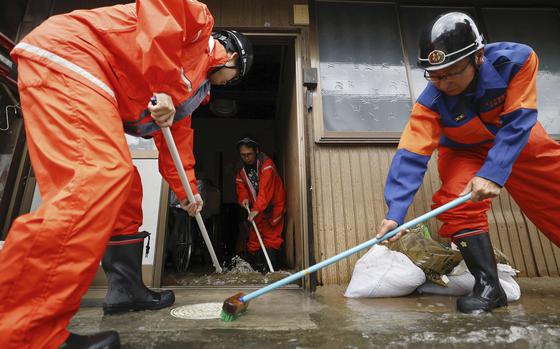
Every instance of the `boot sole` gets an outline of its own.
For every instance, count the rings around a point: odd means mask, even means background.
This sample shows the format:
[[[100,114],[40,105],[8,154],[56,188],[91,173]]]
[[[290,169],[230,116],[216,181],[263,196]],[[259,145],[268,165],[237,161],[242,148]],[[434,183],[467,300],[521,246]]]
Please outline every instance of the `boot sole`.
[[[141,311],[150,310],[158,310],[169,307],[175,303],[173,302],[167,304],[163,304],[151,306],[143,305],[123,305],[103,306],[104,315],[112,315],[122,313]]]
[[[500,300],[498,300],[494,306],[484,307],[486,308],[470,309],[465,309],[457,303],[457,310],[462,313],[469,314],[480,312],[491,312],[495,309],[503,307],[507,307],[508,303],[506,298],[505,297]]]

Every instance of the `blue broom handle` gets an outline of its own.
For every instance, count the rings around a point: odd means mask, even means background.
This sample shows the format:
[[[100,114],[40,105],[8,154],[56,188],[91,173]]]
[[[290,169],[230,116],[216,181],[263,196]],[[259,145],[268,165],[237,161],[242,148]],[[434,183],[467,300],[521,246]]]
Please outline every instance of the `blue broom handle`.
[[[469,193],[454,200],[429,212],[408,222],[407,222],[387,233],[381,239],[374,238],[341,253],[329,258],[295,274],[289,276],[246,295],[240,298],[241,302],[246,302],[258,297],[275,289],[290,283],[307,275],[323,268],[362,250],[377,244],[394,236],[404,229],[407,229],[436,216],[469,200],[473,194]]]

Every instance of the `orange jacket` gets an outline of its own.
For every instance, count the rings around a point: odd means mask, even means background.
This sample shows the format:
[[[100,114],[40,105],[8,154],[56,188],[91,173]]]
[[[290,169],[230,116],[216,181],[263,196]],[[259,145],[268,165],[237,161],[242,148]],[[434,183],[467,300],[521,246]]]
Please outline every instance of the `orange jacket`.
[[[150,97],[157,92],[169,94],[177,106],[189,99],[205,81],[210,68],[227,62],[227,54],[222,45],[216,45],[211,35],[214,19],[205,5],[196,1],[174,0],[139,0],[134,4],[120,5],[89,10],[81,10],[51,17],[26,36],[12,51],[12,56],[16,61],[23,58],[33,60],[83,83],[116,105],[124,122],[136,120],[146,108]],[[194,161],[192,154],[192,130],[179,122],[172,130],[191,182],[191,186],[196,193],[193,169]],[[160,171],[181,200],[186,197],[166,147],[155,132],[155,140],[160,152]]]
[[[241,205],[244,199],[248,199],[252,210],[260,213],[255,219],[256,223],[265,218],[273,226],[280,222],[285,210],[285,193],[281,179],[272,160],[262,152],[257,156],[257,171],[259,175],[259,188],[257,193],[250,182],[244,168],[239,171],[236,178],[236,188],[238,203]]]

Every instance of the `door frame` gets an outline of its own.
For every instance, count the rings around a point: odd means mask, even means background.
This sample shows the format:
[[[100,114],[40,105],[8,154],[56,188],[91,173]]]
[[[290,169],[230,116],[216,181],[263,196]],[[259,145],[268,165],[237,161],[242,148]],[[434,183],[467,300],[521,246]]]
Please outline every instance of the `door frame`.
[[[297,161],[299,182],[297,188],[292,191],[297,193],[299,205],[298,210],[301,233],[300,249],[295,253],[301,253],[303,265],[294,266],[299,269],[304,269],[309,267],[310,256],[309,235],[308,198],[306,184],[307,173],[306,150],[306,140],[304,112],[303,63],[302,41],[301,34],[299,32],[257,32],[249,30],[245,31],[239,30],[249,37],[262,41],[267,40],[285,42],[294,47],[295,73],[294,83],[296,90],[296,110],[298,149],[297,148],[298,157]],[[163,274],[163,259],[165,244],[165,236],[167,221],[167,198],[168,186],[164,181],[162,187],[158,224],[158,237],[156,243],[156,251],[152,278],[153,282],[152,287],[161,287],[161,282]],[[305,289],[310,289],[310,281],[307,275],[302,283]]]

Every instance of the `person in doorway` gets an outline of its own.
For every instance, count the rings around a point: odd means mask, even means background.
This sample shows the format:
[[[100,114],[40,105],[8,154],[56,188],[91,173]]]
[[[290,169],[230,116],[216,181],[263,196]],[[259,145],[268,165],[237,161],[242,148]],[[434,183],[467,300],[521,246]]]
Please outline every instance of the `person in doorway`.
[[[560,144],[549,137],[537,119],[536,88],[538,61],[536,53],[526,45],[507,42],[486,44],[474,21],[466,13],[452,12],[438,16],[425,27],[420,39],[418,65],[425,70],[425,76],[429,83],[415,104],[388,173],[385,190],[388,212],[378,231],[378,238],[402,224],[414,196],[422,182],[431,154],[438,148],[438,168],[442,185],[433,197],[433,209],[463,195],[472,192],[472,199],[466,203],[439,215],[438,219],[443,223],[439,231],[440,236],[451,238],[457,245],[475,281],[472,293],[457,300],[457,310],[467,313],[485,311],[507,305],[506,295],[499,282],[494,254],[489,236],[487,214],[492,201],[504,186],[533,223],[556,245],[560,245],[560,195]],[[401,231],[392,240],[397,239],[405,232]]]
[[[201,209],[202,201],[198,195],[195,203],[189,204],[159,127],[171,127],[193,190],[197,192],[193,174],[192,137],[189,114],[208,97],[210,83],[221,85],[243,78],[252,64],[252,50],[246,38],[236,32],[224,31],[212,35],[213,19],[205,4],[195,1],[138,1],[132,4],[78,11],[49,18],[21,41],[11,53],[18,65],[20,98],[24,116],[29,153],[43,201],[36,211],[16,219],[9,232],[0,260],[3,271],[0,276],[0,347],[4,349],[47,348],[120,348],[118,333],[111,331],[85,336],[70,334],[66,329],[97,269],[107,243],[112,240],[102,263],[108,275],[110,289],[106,301],[116,309],[134,310],[166,305],[173,302],[171,293],[154,294],[142,284],[140,270],[142,243],[146,233],[137,233],[141,222],[141,187],[139,175],[133,164],[124,133],[142,137],[153,137],[159,152],[159,170],[182,202],[183,207],[192,215]],[[158,99],[155,105],[148,103],[153,95]]]
[[[285,201],[285,193],[282,181],[272,160],[264,153],[260,151],[260,145],[254,138],[249,136],[238,141],[237,146],[242,161],[242,165],[236,177],[236,189],[238,202],[243,208],[248,207],[250,211],[247,220],[255,222],[259,231],[274,270],[278,267],[279,257],[279,250],[283,242],[282,235],[284,223]],[[248,241],[246,245],[248,262],[258,271],[268,271],[268,266],[257,236],[255,231],[251,224]]]

